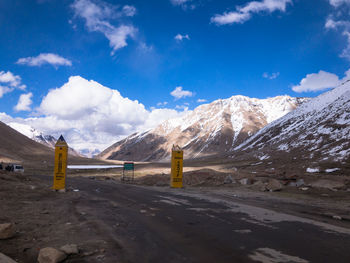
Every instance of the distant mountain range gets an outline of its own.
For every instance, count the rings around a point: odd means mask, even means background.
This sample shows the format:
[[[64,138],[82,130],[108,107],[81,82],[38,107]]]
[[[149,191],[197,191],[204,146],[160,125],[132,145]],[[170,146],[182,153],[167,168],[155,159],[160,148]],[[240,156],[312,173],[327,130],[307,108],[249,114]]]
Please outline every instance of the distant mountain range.
[[[217,154],[224,154],[231,151],[268,124],[290,112],[309,99],[305,98],[295,98],[288,96],[281,96],[265,99],[258,99],[241,96],[234,96],[227,99],[220,99],[208,104],[201,105],[181,118],[172,119],[168,120],[151,130],[134,134],[114,144],[99,154],[98,158],[104,159],[121,160],[146,161],[159,161],[169,158],[170,150],[173,144],[177,144],[185,150],[185,158],[194,158]]]

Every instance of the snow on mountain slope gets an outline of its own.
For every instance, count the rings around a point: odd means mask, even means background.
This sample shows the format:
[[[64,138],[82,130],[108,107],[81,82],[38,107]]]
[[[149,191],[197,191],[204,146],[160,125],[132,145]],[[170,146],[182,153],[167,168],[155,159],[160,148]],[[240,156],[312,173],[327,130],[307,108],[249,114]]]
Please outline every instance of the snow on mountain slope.
[[[57,140],[52,136],[50,135],[44,135],[43,133],[28,125],[14,122],[10,122],[12,123],[7,123],[7,125],[21,133],[31,139],[35,141],[45,145],[51,148],[53,148]]]
[[[57,141],[58,140],[54,137],[50,135],[45,135],[41,132],[30,126],[29,125],[15,122],[9,122],[11,123],[7,123],[7,125],[29,138],[35,141],[47,146],[51,148],[54,148]],[[71,154],[75,156],[81,156],[81,155],[77,153],[74,149],[70,148],[69,149],[69,154]]]
[[[287,96],[281,96],[265,99],[258,99],[241,96],[234,96],[227,99],[220,99],[208,104],[204,104],[191,111],[181,118],[170,119],[153,129],[145,132],[134,134],[115,144],[103,151],[98,157],[104,159],[144,161],[155,161],[165,159],[169,157],[169,152],[173,144],[177,144],[184,148],[186,158],[194,158],[207,155],[223,153],[232,149],[241,143],[248,137],[254,134],[260,129],[272,121],[282,116],[291,111],[307,99],[301,98],[294,98]]]
[[[348,81],[338,87],[319,96],[305,103],[292,112],[262,128],[259,132],[234,149],[237,152],[243,151],[252,153],[257,156],[279,155],[286,153],[295,159],[319,161],[343,161],[350,158],[350,82]]]

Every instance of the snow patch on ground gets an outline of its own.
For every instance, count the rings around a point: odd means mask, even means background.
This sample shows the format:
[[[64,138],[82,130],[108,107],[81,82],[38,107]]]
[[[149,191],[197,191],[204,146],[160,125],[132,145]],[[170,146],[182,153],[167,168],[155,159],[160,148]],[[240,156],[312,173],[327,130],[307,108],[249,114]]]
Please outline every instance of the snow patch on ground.
[[[308,168],[307,167],[306,172],[311,173],[318,173],[319,172],[319,168]]]

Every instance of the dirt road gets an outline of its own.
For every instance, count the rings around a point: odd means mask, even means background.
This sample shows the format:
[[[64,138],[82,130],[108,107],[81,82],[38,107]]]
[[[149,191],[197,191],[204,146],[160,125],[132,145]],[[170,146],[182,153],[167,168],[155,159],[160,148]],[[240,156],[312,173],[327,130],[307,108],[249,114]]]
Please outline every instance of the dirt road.
[[[56,216],[60,226],[66,226],[69,222],[70,229],[62,228],[66,234],[52,238],[41,239],[39,246],[59,244],[76,241],[85,252],[79,256],[70,258],[65,262],[263,262],[350,262],[350,229],[345,225],[339,226],[278,212],[252,205],[234,195],[209,194],[194,190],[177,190],[164,187],[146,187],[124,184],[111,180],[101,181],[84,178],[69,178],[69,185],[75,190],[64,194],[52,193],[57,201],[57,207],[63,199],[68,209],[60,212],[66,214],[56,215],[53,211],[51,215]],[[5,243],[0,241],[0,249],[7,250],[12,257],[14,252],[10,247],[16,243],[16,238]],[[20,256],[16,256],[22,262],[35,262]],[[51,229],[53,237],[60,229],[56,227]],[[48,182],[48,177],[40,177]],[[17,225],[21,229],[21,222]],[[51,223],[57,226],[57,222]]]

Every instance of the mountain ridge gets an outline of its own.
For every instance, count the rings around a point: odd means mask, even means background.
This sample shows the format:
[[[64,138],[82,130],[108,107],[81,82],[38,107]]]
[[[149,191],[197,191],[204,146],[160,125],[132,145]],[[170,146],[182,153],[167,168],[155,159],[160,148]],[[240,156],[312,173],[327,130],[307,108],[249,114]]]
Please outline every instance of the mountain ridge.
[[[144,132],[136,133],[112,145],[99,154],[97,158],[104,159],[123,160],[146,161],[157,161],[169,158],[169,154],[172,144],[179,144],[185,151],[186,158],[195,158],[213,154],[222,153],[229,151],[262,128],[270,122],[286,114],[308,99],[304,98],[294,98],[287,95],[264,99],[249,98],[238,94],[227,99],[218,99],[208,104],[204,104],[199,106],[182,117],[168,120],[159,125],[153,129]]]

